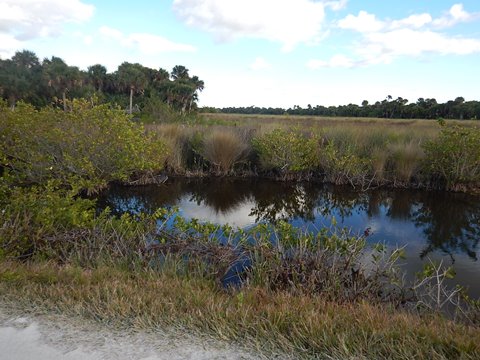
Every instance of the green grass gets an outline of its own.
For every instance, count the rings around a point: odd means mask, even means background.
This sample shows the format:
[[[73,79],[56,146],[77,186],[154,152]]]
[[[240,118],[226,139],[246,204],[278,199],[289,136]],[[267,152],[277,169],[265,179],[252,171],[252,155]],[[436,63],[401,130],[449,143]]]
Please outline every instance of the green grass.
[[[477,359],[480,355],[480,330],[452,322],[439,316],[420,317],[384,306],[373,306],[365,302],[350,304],[338,304],[313,296],[302,296],[280,291],[275,292],[255,287],[246,287],[240,292],[230,292],[220,289],[213,283],[204,279],[177,275],[173,272],[129,271],[113,267],[101,267],[91,270],[68,266],[59,266],[49,262],[24,263],[5,261],[0,263],[0,294],[3,301],[34,312],[53,312],[95,320],[113,328],[153,329],[168,326],[197,332],[225,340],[236,341],[267,353],[282,351],[295,357],[310,358],[410,359],[414,358],[443,359]]]

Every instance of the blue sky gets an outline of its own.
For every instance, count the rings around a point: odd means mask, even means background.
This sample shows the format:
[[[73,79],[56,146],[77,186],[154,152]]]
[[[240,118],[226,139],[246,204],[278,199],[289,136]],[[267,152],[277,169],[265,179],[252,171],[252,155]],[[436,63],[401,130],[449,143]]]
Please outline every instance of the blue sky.
[[[122,61],[138,62],[146,66],[170,70],[179,63],[204,80],[206,87],[200,98],[200,106],[279,106],[336,105],[381,100],[388,95],[407,98],[414,103],[418,97],[432,97],[444,102],[461,95],[468,100],[480,100],[480,1],[416,0],[189,0],[125,1],[103,0],[0,0],[0,58],[7,58],[22,49],[32,50],[40,57],[60,56],[69,64],[84,69],[99,62],[113,72]]]

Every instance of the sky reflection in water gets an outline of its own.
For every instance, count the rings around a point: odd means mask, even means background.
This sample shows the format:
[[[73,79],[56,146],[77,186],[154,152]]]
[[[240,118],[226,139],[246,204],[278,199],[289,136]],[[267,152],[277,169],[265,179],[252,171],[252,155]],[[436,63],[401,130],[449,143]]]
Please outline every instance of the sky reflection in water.
[[[228,223],[238,227],[247,227],[261,221],[287,220],[297,226],[314,231],[325,226],[331,226],[333,216],[339,226],[351,228],[354,233],[362,233],[367,227],[371,229],[370,242],[381,242],[391,246],[406,246],[407,258],[404,266],[410,276],[421,269],[426,260],[443,260],[445,264],[453,264],[457,273],[455,282],[469,287],[471,296],[480,296],[480,284],[477,284],[480,274],[480,264],[477,260],[480,235],[480,197],[453,193],[404,190],[375,190],[364,193],[355,192],[352,188],[309,183],[284,183],[260,179],[244,180],[220,179],[169,179],[166,185],[139,187],[113,187],[99,199],[99,208],[109,206],[115,213],[144,211],[151,212],[161,206],[178,206],[182,216],[220,224]]]

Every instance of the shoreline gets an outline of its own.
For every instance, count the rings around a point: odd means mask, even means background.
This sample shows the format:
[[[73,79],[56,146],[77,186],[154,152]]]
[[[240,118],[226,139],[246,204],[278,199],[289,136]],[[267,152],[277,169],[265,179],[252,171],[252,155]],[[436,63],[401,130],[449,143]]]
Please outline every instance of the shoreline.
[[[151,181],[140,181],[136,180],[127,182],[121,182],[113,181],[107,186],[114,185],[118,185],[130,187],[166,184],[171,179],[184,179],[201,180],[205,179],[209,180],[213,179],[238,180],[273,181],[281,183],[312,183],[324,186],[330,186],[347,187],[358,192],[366,192],[370,190],[407,190],[432,192],[461,193],[474,196],[480,196],[480,184],[467,185],[456,189],[449,189],[444,186],[434,186],[426,184],[417,183],[401,184],[391,183],[375,184],[366,188],[353,184],[348,183],[336,184],[330,181],[326,181],[323,177],[319,177],[311,175],[297,174],[290,174],[286,177],[264,173],[257,173],[251,172],[228,174],[217,174],[213,172],[193,172],[179,173],[164,171],[158,177],[161,181],[157,181],[155,176],[150,177]]]

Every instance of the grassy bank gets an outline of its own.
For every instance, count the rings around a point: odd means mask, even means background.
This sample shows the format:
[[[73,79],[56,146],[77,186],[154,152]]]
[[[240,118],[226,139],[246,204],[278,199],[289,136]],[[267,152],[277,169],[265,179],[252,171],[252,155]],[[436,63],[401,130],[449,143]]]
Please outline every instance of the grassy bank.
[[[101,267],[90,270],[69,266],[60,266],[50,263],[31,263],[1,262],[0,267],[0,292],[4,301],[9,301],[33,311],[49,311],[92,319],[112,327],[121,327],[149,329],[168,326],[199,332],[223,339],[240,342],[247,347],[254,347],[268,354],[282,352],[298,357],[310,357],[340,359],[353,358],[378,358],[401,359],[421,358],[438,359],[474,359],[480,357],[480,331],[434,316],[420,317],[385,307],[374,306],[366,302],[342,305],[324,300],[320,297],[300,296],[285,292],[272,292],[261,288],[249,287],[235,293],[223,291],[210,282],[196,278],[180,277],[174,274],[147,271],[133,272],[111,267]]]

